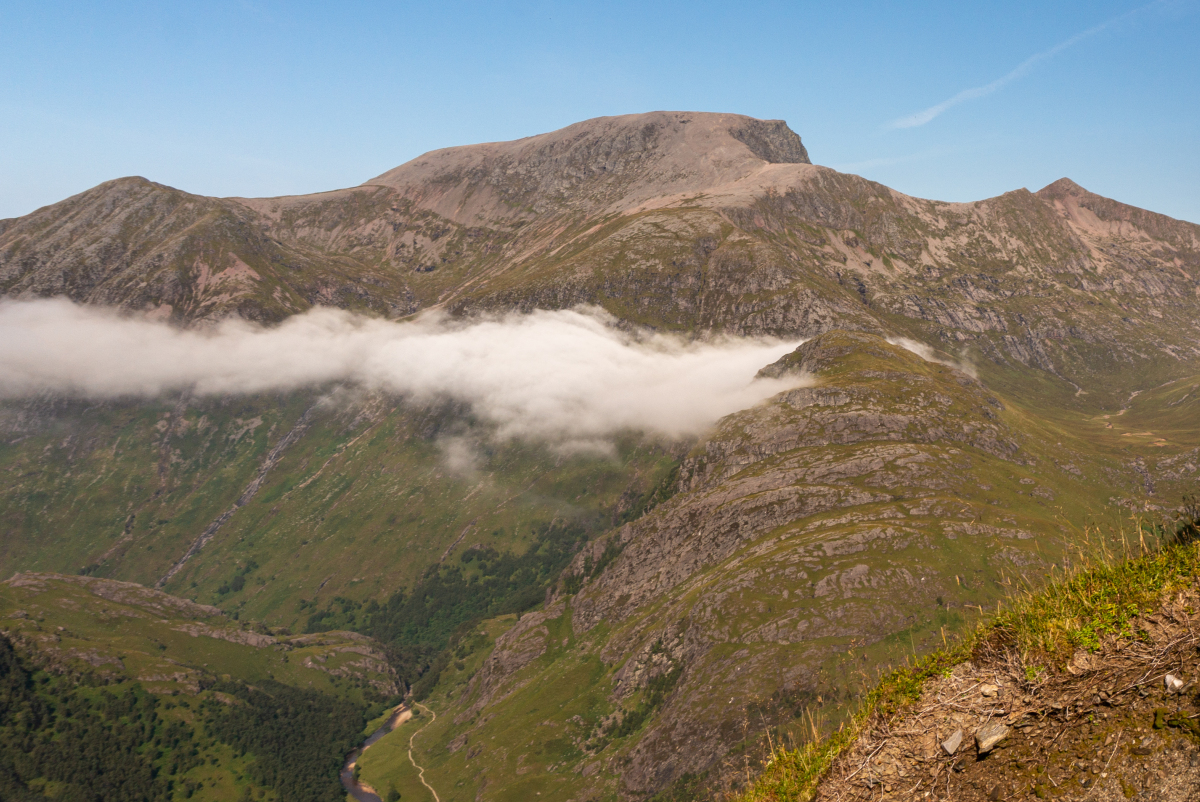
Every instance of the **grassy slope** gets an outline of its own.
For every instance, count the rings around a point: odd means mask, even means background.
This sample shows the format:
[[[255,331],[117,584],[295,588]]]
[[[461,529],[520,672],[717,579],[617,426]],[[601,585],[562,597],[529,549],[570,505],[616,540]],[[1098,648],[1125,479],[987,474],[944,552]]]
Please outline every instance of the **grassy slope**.
[[[511,678],[512,695],[473,717],[465,714],[475,700],[455,673],[436,689],[429,703],[443,715],[417,741],[425,744],[427,775],[445,799],[471,799],[482,786],[498,799],[518,799],[534,788],[545,796],[566,798],[584,790],[615,794],[620,767],[648,731],[661,723],[656,711],[629,736],[611,738],[597,755],[595,735],[606,715],[637,709],[646,691],[618,701],[612,694],[624,658],[612,661],[614,645],[653,636],[664,622],[705,617],[725,641],[691,664],[670,703],[708,712],[713,726],[730,726],[757,717],[798,738],[809,723],[793,716],[808,708],[833,724],[853,714],[861,687],[873,681],[878,669],[942,645],[943,638],[970,627],[979,614],[1055,565],[1067,567],[1077,560],[1074,544],[1084,538],[1082,522],[1119,527],[1128,513],[1111,501],[1139,496],[1136,476],[1127,474],[1124,432],[1085,409],[1047,414],[1055,405],[1034,399],[1005,403],[1000,422],[1022,434],[1020,458],[1013,462],[973,447],[939,441],[915,447],[927,460],[916,485],[887,484],[890,498],[855,505],[851,517],[840,509],[814,514],[767,531],[620,623],[579,634],[571,631],[569,608],[547,622],[546,652]],[[819,598],[780,595],[794,581],[780,572],[790,564],[807,569],[809,586],[857,562],[888,575],[910,574],[922,578],[919,587],[888,598],[885,611],[871,592]],[[811,447],[756,462],[743,473],[769,473],[777,463],[795,469],[870,456],[874,443]],[[886,400],[897,378],[864,357],[851,357],[822,378],[825,387],[860,386],[864,376]],[[833,556],[825,544],[852,543],[857,534],[881,527],[890,534],[847,557]],[[767,633],[782,622],[809,622],[811,636],[783,643]],[[897,353],[905,368],[936,382],[947,376],[946,368]],[[871,635],[861,640],[835,635],[837,622],[862,621]],[[818,683],[790,693],[792,678],[808,671]],[[1192,435],[1182,430],[1168,450],[1185,454]],[[467,731],[479,750],[446,748]],[[877,477],[851,481],[858,491],[878,490]],[[953,525],[980,527],[973,535],[952,532]],[[466,661],[465,678],[482,656]]]
[[[12,581],[0,584],[0,629],[13,640],[27,644],[60,671],[137,680],[157,694],[194,693],[205,677],[229,677],[248,682],[272,679],[282,683],[342,696],[366,706],[368,698],[390,693],[391,678],[378,653],[363,662],[371,652],[357,635],[335,632],[314,636],[272,634],[260,625],[236,622],[205,608],[183,609],[159,602],[165,594],[152,594],[141,600],[129,594],[112,595],[101,582],[49,574],[22,574]]]
[[[385,406],[377,399],[356,399],[339,408],[317,411],[313,425],[282,457],[256,495],[173,580],[167,590],[292,627],[304,619],[302,601],[320,607],[336,596],[382,599],[414,580],[463,535],[452,558],[475,543],[520,553],[532,540],[534,527],[557,518],[578,519],[592,529],[604,528],[670,473],[675,460],[660,447],[629,438],[620,441],[616,458],[562,457],[544,448],[513,442],[496,444],[453,412]],[[177,420],[170,418],[173,404],[70,406],[32,434],[0,444],[0,469],[12,478],[0,490],[6,535],[0,545],[0,570],[81,571],[153,585],[213,519],[229,508],[253,478],[265,456],[316,398],[296,393],[286,397],[193,401]],[[448,434],[470,444],[480,453],[477,468],[459,474],[447,468],[442,447]],[[239,573],[244,573],[244,590],[219,594]]]

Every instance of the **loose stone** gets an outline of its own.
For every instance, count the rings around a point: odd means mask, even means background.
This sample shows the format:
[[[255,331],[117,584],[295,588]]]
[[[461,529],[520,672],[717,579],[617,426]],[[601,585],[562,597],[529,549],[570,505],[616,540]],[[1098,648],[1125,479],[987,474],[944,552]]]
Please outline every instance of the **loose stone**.
[[[990,751],[1002,740],[1008,735],[1009,731],[1008,727],[998,722],[992,722],[980,728],[975,735],[978,753],[982,755]]]

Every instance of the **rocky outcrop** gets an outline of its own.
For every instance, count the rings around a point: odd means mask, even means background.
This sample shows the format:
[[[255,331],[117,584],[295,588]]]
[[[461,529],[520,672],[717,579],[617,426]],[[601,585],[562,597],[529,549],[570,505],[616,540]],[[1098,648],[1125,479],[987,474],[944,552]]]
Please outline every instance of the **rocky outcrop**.
[[[193,619],[225,618],[224,612],[214,606],[200,604],[131,582],[82,576],[73,576],[44,572],[21,572],[0,584],[22,589],[27,594],[34,594],[48,590],[58,583],[67,583],[80,586],[97,597],[163,616],[183,616]]]

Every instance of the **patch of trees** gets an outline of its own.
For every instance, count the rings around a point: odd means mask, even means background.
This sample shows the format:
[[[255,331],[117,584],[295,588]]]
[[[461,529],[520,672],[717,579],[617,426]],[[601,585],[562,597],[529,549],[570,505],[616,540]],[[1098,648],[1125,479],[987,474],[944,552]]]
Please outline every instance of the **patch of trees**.
[[[0,635],[0,798],[17,802],[46,799],[29,786],[41,778],[63,784],[55,798],[69,802],[149,802],[170,798],[174,784],[170,776],[191,768],[191,734],[183,723],[165,721],[157,712],[158,700],[137,686],[115,693],[106,689],[96,694],[73,686],[69,680],[30,671],[7,639]],[[168,749],[177,756],[163,771],[154,764]]]
[[[96,686],[86,675],[81,682],[34,670],[6,637],[0,636],[0,799],[4,802],[44,802],[48,797],[38,792],[45,780],[53,782],[53,798],[62,802],[155,802],[175,798],[192,798],[200,783],[183,775],[212,757],[201,752],[219,742],[229,745],[237,756],[250,755],[243,774],[255,785],[276,790],[278,798],[296,802],[343,802],[345,796],[337,777],[345,755],[356,746],[366,721],[364,712],[346,700],[269,681],[252,686],[205,677],[201,687],[223,694],[227,705],[213,696],[201,703],[198,719],[190,724],[163,712],[175,702],[160,699],[132,682]]]
[[[328,608],[310,615],[305,632],[321,632],[339,629],[358,631],[382,642],[388,648],[392,663],[419,701],[430,691],[450,659],[452,649],[482,619],[529,610],[543,600],[546,592],[588,537],[592,528],[579,521],[557,521],[536,527],[536,538],[523,553],[499,552],[489,547],[464,550],[457,565],[431,565],[410,591],[399,590],[381,605],[373,600],[364,605],[338,596]]]
[[[277,790],[279,798],[296,802],[343,802],[346,796],[337,779],[344,756],[356,746],[366,722],[362,711],[350,702],[314,691],[295,688],[273,681],[264,681],[253,686],[232,682],[217,682],[212,689],[234,698],[231,705],[211,698],[204,703],[205,725],[211,734],[234,748],[236,755],[251,754],[254,759],[245,771],[255,784]]]
[[[245,564],[239,567],[235,573],[234,577],[229,582],[223,582],[217,591],[219,595],[224,596],[232,592],[235,593],[240,592],[245,586],[246,580],[246,576],[259,568],[257,561],[251,560]]]

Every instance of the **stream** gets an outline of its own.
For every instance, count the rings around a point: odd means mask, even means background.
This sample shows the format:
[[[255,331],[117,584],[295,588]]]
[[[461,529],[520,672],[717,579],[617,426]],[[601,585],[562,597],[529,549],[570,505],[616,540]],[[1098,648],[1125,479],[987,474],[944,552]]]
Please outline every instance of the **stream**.
[[[386,721],[364,741],[362,745],[347,755],[342,769],[339,776],[342,785],[349,796],[358,802],[384,802],[371,788],[357,783],[354,778],[354,765],[363,752],[406,720],[411,716],[411,711],[403,704],[396,707]]]

